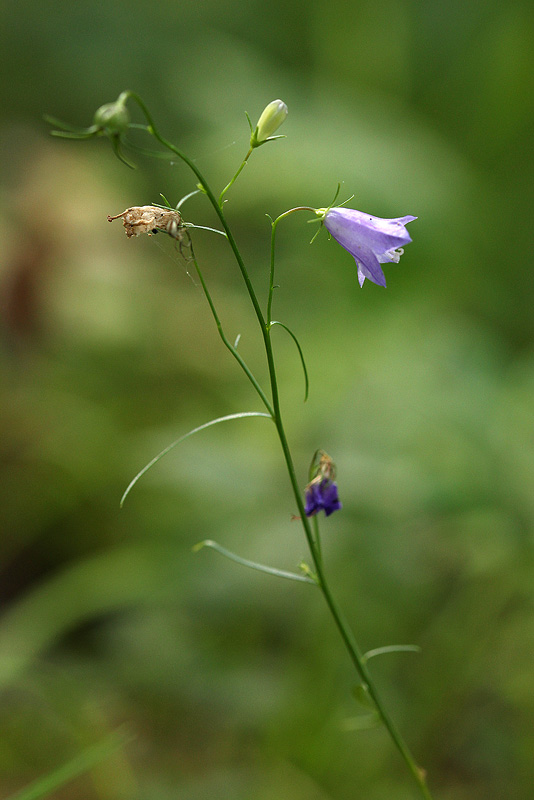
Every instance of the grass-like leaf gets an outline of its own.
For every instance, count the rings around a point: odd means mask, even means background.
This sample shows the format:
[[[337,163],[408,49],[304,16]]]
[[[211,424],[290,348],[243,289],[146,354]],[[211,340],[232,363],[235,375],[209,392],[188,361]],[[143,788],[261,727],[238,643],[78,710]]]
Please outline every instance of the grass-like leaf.
[[[257,563],[243,558],[233,553],[212,540],[204,540],[193,546],[193,551],[197,552],[202,548],[207,547],[215,550],[227,558],[237,563],[255,570],[279,577],[302,582],[310,583],[317,586],[316,581],[307,576],[282,570]]]
[[[121,143],[120,139],[117,135],[109,136],[113,151],[117,158],[128,167],[132,169],[136,169],[136,165],[125,157],[121,149]]]
[[[290,328],[283,323],[279,321],[272,321],[270,324],[271,327],[275,325],[281,326],[291,337],[295,343],[298,350],[304,374],[305,384],[305,393],[304,402],[306,402],[308,398],[309,388],[309,381],[307,369],[304,358],[303,352],[297,338]]]
[[[128,495],[133,487],[145,473],[176,446],[194,434],[202,430],[222,422],[237,419],[249,417],[264,417],[272,419],[269,414],[262,412],[241,412],[229,415],[214,419],[190,431],[179,438],[166,447],[147,464],[133,479],[128,486],[123,495],[120,502],[120,507],[122,507]]]
[[[370,650],[365,653],[362,658],[365,663],[372,658],[383,654],[399,652],[412,652],[421,653],[421,647],[414,645],[391,645]]]
[[[58,131],[51,131],[52,135],[62,135],[62,133],[69,133],[78,135],[82,138],[95,135],[98,129],[95,125],[83,128],[71,125],[70,123],[66,123],[52,116],[45,114],[43,117],[44,121],[50,125],[58,129]]]

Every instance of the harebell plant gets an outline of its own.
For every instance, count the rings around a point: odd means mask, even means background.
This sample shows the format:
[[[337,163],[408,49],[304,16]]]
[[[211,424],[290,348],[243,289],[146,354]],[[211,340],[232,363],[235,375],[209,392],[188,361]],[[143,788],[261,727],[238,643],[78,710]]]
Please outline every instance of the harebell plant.
[[[208,427],[233,419],[252,416],[265,417],[273,422],[294,497],[296,515],[300,520],[310,553],[310,564],[300,564],[300,572],[288,572],[246,560],[211,540],[200,542],[195,548],[210,547],[236,562],[276,576],[311,585],[322,594],[360,680],[360,691],[374,707],[376,718],[383,723],[413,778],[420,796],[431,798],[424,771],[417,764],[378,692],[368,667],[369,659],[381,653],[419,649],[410,645],[394,645],[362,653],[329,582],[322,554],[319,527],[321,512],[327,517],[342,509],[333,460],[319,448],[312,458],[306,487],[299,484],[281,413],[278,381],[271,334],[274,325],[281,325],[293,340],[302,366],[307,396],[308,376],[301,346],[291,330],[285,323],[272,319],[272,307],[275,284],[275,238],[279,223],[290,214],[304,212],[320,223],[337,242],[354,257],[360,286],[366,280],[383,287],[387,284],[381,265],[399,262],[404,246],[411,242],[406,226],[417,218],[409,215],[388,219],[333,204],[322,208],[299,206],[284,212],[271,222],[271,244],[269,286],[263,307],[252,283],[238,245],[227,220],[225,209],[228,194],[255,150],[282,137],[276,133],[287,117],[288,108],[280,99],[269,103],[254,127],[247,115],[250,131],[248,149],[238,169],[228,183],[217,193],[191,159],[161,133],[143,100],[134,92],[124,91],[117,100],[98,109],[91,126],[81,129],[47,118],[56,127],[52,135],[74,139],[107,137],[116,156],[128,166],[134,166],[125,153],[125,149],[160,157],[180,158],[192,172],[196,180],[196,189],[173,208],[163,196],[163,205],[133,206],[119,213],[108,216],[109,221],[121,219],[128,237],[161,232],[172,238],[184,259],[193,264],[222,342],[254,388],[263,407],[262,411],[240,412],[208,421],[173,442],[146,465],[126,489],[122,502],[142,475],[170,450],[186,438]],[[201,193],[216,212],[222,230],[209,229],[224,236],[232,253],[257,319],[269,375],[268,386],[261,385],[234,344],[226,336],[215,304],[194,251],[194,229],[203,226],[185,222],[180,209],[184,201],[194,193]],[[148,149],[128,139],[131,129],[140,130],[157,142],[160,149]],[[130,113],[133,106],[141,114],[142,123],[132,123]]]

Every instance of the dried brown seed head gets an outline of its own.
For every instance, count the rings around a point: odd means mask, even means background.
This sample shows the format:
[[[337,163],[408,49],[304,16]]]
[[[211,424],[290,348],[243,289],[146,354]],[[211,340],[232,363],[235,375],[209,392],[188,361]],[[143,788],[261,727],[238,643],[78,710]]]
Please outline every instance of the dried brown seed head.
[[[137,236],[145,233],[149,235],[154,232],[161,231],[167,233],[173,238],[181,241],[184,235],[185,229],[181,215],[177,210],[161,208],[154,206],[144,206],[142,207],[132,207],[117,215],[107,217],[109,222],[121,217],[128,237]]]

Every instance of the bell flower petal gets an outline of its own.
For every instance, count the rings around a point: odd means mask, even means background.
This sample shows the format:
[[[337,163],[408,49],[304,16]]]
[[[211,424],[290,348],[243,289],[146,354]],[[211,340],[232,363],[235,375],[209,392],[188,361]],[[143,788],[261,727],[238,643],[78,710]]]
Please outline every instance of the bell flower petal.
[[[313,482],[309,484],[306,490],[306,503],[305,512],[308,517],[315,515],[321,510],[324,510],[326,516],[328,516],[336,510],[342,509],[342,505],[338,496],[338,490],[336,482],[324,479],[319,482]]]
[[[362,287],[366,278],[379,285],[386,287],[386,280],[380,264],[389,262],[398,263],[403,252],[402,247],[412,241],[404,226],[418,218],[410,215],[398,218],[386,219],[377,217],[355,210],[338,207],[327,209],[323,217],[325,226],[334,239],[354,257],[357,265],[359,282]]]

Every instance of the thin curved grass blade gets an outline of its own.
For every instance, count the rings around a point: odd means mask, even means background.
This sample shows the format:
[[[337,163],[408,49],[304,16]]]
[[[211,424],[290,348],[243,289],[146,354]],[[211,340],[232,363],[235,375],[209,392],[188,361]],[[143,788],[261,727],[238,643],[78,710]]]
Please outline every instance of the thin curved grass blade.
[[[204,540],[193,546],[193,551],[197,552],[205,547],[215,550],[227,558],[239,564],[264,573],[291,580],[317,585],[317,583],[310,577],[263,565],[243,558],[223,547],[213,540]]]
[[[270,324],[271,327],[275,325],[279,325],[290,335],[294,342],[298,350],[304,374],[305,384],[305,393],[304,402],[306,402],[308,398],[309,390],[309,381],[307,368],[306,366],[302,349],[295,334],[283,323],[279,321],[272,321]]]
[[[190,431],[179,438],[166,447],[147,464],[133,479],[128,486],[123,495],[120,502],[120,507],[122,507],[128,495],[133,487],[144,474],[162,458],[175,447],[189,437],[198,432],[221,422],[248,417],[264,417],[272,419],[269,414],[262,412],[241,412],[229,415],[212,420]]]
[[[110,139],[113,151],[117,158],[123,163],[127,166],[132,169],[137,169],[136,165],[128,160],[124,155],[121,149],[120,144],[120,140],[118,136],[111,136]]]
[[[139,154],[144,156],[158,158],[164,160],[171,161],[177,157],[172,155],[174,154],[163,151],[159,151],[144,147],[128,139],[127,144],[128,148],[134,151]]]
[[[366,662],[374,657],[385,654],[399,652],[410,652],[421,653],[421,648],[416,645],[391,645],[369,650],[362,656],[362,660]]]
[[[97,132],[97,128],[94,125],[87,128],[81,128],[62,121],[52,116],[45,114],[43,117],[44,121],[60,130],[51,132],[54,135],[60,135],[61,132],[66,133],[77,134],[84,137],[93,135]]]
[[[70,131],[52,130],[54,131],[50,131],[50,135],[58,138],[62,138],[74,140],[83,140],[87,139],[94,138],[95,134],[94,132],[76,133],[78,132]]]

